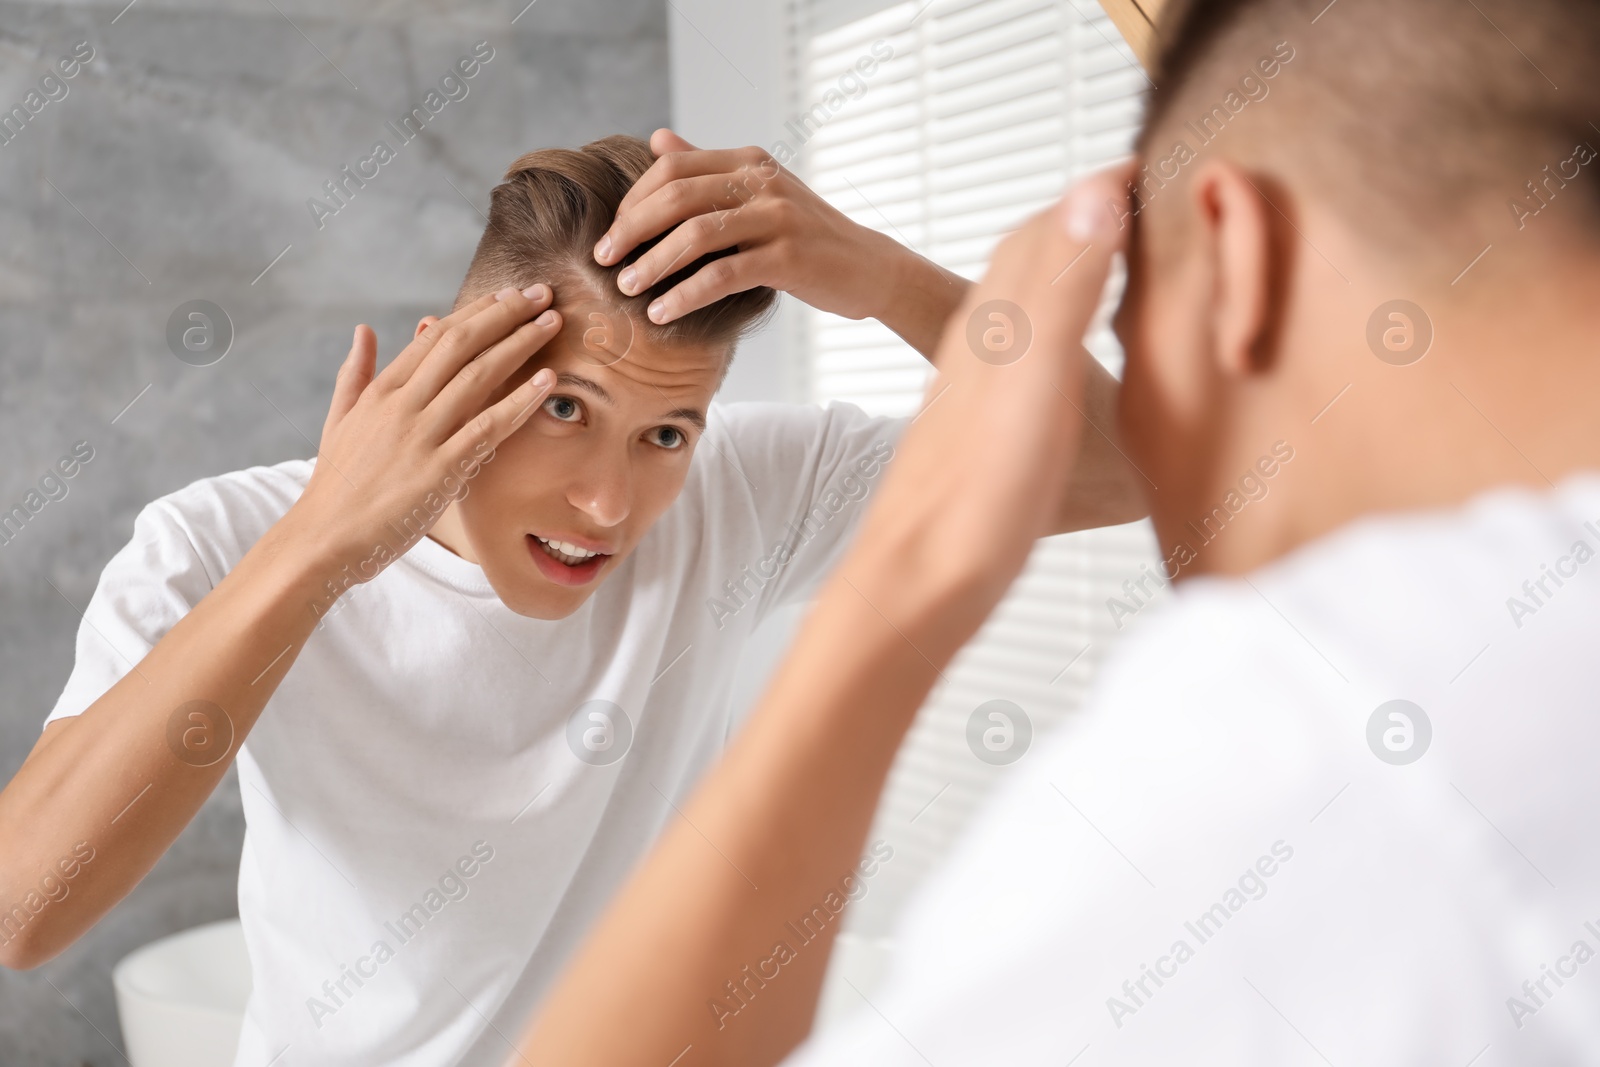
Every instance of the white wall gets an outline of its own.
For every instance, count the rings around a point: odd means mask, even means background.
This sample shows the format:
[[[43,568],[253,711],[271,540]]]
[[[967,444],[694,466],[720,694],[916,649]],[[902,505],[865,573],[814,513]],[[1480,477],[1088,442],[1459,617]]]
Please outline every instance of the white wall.
[[[676,131],[701,148],[773,144],[785,117],[788,93],[786,82],[785,4],[780,0],[669,0],[667,14],[673,123]],[[805,394],[795,342],[798,326],[793,299],[783,295],[778,316],[766,329],[745,341],[719,397],[724,400],[801,400]]]

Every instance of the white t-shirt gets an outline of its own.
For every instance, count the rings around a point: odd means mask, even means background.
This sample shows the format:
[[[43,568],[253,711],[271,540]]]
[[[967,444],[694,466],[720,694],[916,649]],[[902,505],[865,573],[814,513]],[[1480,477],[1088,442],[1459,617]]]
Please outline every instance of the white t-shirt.
[[[531,620],[505,608],[479,568],[426,537],[372,581],[347,593],[314,632],[237,755],[246,826],[238,902],[254,978],[236,1065],[498,1065],[565,958],[723,746],[733,726],[729,692],[746,638],[771,609],[807,595],[836,560],[893,452],[902,421],[869,417],[853,406],[714,405],[681,495],[581,609],[562,621]],[[80,713],[144,656],[299,497],[313,462],[297,460],[204,479],[145,507],[137,517],[132,541],[108,563],[78,632],[75,667],[50,719]]]
[[[1453,511],[1365,518],[1244,578],[1187,581],[1110,656],[1085,711],[1023,758],[904,918],[891,975],[859,1010],[794,1054],[791,1067],[1158,1064],[1546,1066],[1600,1062],[1600,475],[1572,477],[1556,491],[1497,490]]]

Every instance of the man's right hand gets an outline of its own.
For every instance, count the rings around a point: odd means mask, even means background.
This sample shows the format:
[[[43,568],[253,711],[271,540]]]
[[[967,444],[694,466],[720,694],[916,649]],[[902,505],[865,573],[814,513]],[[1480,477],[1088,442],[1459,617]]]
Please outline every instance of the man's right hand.
[[[539,283],[519,292],[512,287],[485,296],[427,327],[376,377],[376,337],[367,325],[357,326],[351,351],[339,371],[315,467],[307,488],[288,516],[291,526],[318,531],[315,540],[332,554],[331,567],[362,561],[350,571],[360,580],[370,580],[382,567],[371,552],[375,545],[393,540],[384,530],[387,523],[420,537],[438,516],[423,504],[428,497],[458,499],[496,446],[528,418],[552,388],[556,375],[543,369],[498,402],[484,407],[493,392],[561,329],[550,286]]]

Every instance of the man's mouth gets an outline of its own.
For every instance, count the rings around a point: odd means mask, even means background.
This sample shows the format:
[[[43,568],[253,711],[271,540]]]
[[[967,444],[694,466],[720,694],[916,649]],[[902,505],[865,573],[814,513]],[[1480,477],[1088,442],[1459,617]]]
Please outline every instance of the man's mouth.
[[[556,584],[566,586],[584,586],[595,579],[612,555],[557,538],[550,538],[531,534],[526,535],[530,554],[536,567],[545,578]]]
[[[588,550],[569,542],[544,538],[537,535],[532,535],[548,554],[569,566],[580,565],[597,556],[602,556],[606,554]]]

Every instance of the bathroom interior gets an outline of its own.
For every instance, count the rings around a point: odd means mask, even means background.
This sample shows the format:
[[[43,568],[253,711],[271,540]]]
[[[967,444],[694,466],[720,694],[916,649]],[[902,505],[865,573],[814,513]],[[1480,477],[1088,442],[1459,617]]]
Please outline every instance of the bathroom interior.
[[[451,298],[483,225],[488,195],[507,159],[527,149],[671,127],[697,145],[762,145],[852,218],[974,278],[1001,236],[1077,177],[1128,152],[1146,85],[1126,4],[1052,0],[470,0],[149,0],[0,2],[0,104],[25,99],[63,56],[78,55],[73,77],[53,80],[25,129],[0,145],[0,213],[4,214],[0,431],[8,461],[0,475],[0,507],[24,498],[45,480],[48,503],[0,547],[0,674],[10,686],[0,710],[0,782],[17,772],[71,668],[82,608],[144,503],[210,474],[311,454],[353,321],[369,322],[387,344]],[[818,1011],[822,1027],[875,986],[896,949],[888,933],[912,892],[1011,767],[970,744],[971,709],[991,700],[1024,709],[1034,735],[1070,718],[1131,611],[1124,583],[1157,559],[1148,523],[1052,537],[1038,544],[1024,576],[924,708],[893,773],[870,836],[893,843],[893,856],[848,914]],[[231,1063],[250,977],[235,900],[245,822],[233,772],[133,893],[61,955],[35,970],[0,970],[0,1063],[10,1067],[219,1067]],[[882,325],[825,315],[784,297],[772,321],[744,342],[720,395],[723,400],[850,401],[877,415],[915,411],[929,368]],[[197,300],[222,308],[231,340],[222,359],[186,362],[169,342],[173,311]],[[453,81],[432,121],[377,165],[367,149],[478,45],[476,77]],[[796,627],[799,607],[766,622],[737,682],[738,702],[753,701]],[[1089,347],[1115,373],[1122,357],[1103,322]],[[370,176],[338,197],[329,189],[354,166]],[[77,445],[73,478],[50,474]]]

